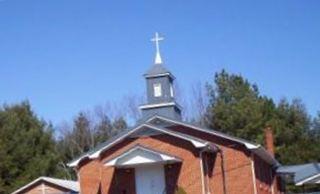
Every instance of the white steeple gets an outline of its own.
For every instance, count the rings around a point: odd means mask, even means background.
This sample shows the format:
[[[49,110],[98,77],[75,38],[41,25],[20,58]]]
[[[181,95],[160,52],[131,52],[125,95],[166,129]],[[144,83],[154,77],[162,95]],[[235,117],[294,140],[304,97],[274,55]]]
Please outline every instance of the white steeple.
[[[153,42],[155,42],[156,48],[155,64],[162,64],[162,61],[160,53],[159,45],[159,41],[164,40],[164,38],[163,37],[159,37],[159,35],[156,31],[155,36],[155,37],[150,40]]]

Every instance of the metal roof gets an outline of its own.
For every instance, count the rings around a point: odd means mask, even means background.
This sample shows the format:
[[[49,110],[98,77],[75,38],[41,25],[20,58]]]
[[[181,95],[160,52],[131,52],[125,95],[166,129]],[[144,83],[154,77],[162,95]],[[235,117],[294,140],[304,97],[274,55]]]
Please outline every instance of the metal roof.
[[[94,149],[86,153],[74,160],[68,163],[68,166],[73,167],[78,166],[79,162],[86,158],[91,158],[91,159],[99,157],[100,153],[102,152],[110,147],[115,144],[121,141],[127,137],[136,133],[140,130],[148,128],[149,129],[153,130],[167,134],[183,139],[192,143],[197,148],[209,146],[210,148],[211,144],[210,143],[201,139],[188,135],[174,131],[168,129],[160,126],[155,126],[151,124],[144,123],[137,126],[130,130],[126,130],[126,131],[111,139],[100,145]]]
[[[48,177],[40,177],[22,187],[10,194],[17,194],[22,191],[28,188],[29,187],[34,185],[42,181],[46,182],[62,187],[71,191],[78,192],[80,191],[80,187],[78,182],[69,180],[59,179]]]
[[[152,120],[160,119],[161,120],[179,125],[182,125],[189,128],[210,134],[239,143],[243,145],[261,158],[265,161],[274,166],[275,167],[277,167],[281,165],[264,147],[259,144],[254,143],[248,141],[241,138],[236,137],[211,129],[204,128],[187,122],[179,121],[175,120],[165,117],[157,115],[152,116],[154,117],[149,118],[146,122],[152,122]]]
[[[139,123],[134,127],[125,131],[103,143],[99,145],[95,148],[75,159],[68,163],[68,166],[73,167],[77,166],[79,162],[86,158],[95,158],[97,154],[98,154],[116,143],[121,141],[125,138],[134,133],[138,128],[145,127],[149,127],[154,129],[160,131],[167,133],[171,133],[177,136],[185,138],[194,143],[194,145],[201,144],[205,144],[206,142],[200,139],[183,133],[175,132],[161,126],[149,123],[154,119],[159,119],[163,121],[169,122],[184,126],[210,134],[234,141],[244,145],[247,148],[251,150],[256,154],[269,163],[275,166],[281,165],[274,158],[274,157],[269,154],[261,145],[252,143],[245,140],[227,135],[216,131],[203,128],[184,122],[174,120],[160,116],[155,115],[146,119],[145,119]]]
[[[221,132],[211,129],[206,128],[190,123],[183,121],[174,120],[167,117],[156,115],[155,115],[146,120],[146,122],[150,122],[155,119],[158,119],[173,123],[177,124],[178,125],[183,125],[190,128],[207,133],[208,133],[224,138],[228,139],[232,141],[238,142],[245,145],[248,149],[251,149],[260,147],[261,145],[245,140],[241,138],[235,137]]]
[[[164,65],[160,64],[155,64],[145,73],[145,77],[152,77],[162,75],[170,75],[172,76],[171,72],[164,67]]]
[[[277,168],[277,173],[284,174],[288,174],[293,176],[293,181],[296,185],[311,184],[319,184],[320,178],[320,163],[310,163],[306,164],[295,165],[281,166],[278,170]]]

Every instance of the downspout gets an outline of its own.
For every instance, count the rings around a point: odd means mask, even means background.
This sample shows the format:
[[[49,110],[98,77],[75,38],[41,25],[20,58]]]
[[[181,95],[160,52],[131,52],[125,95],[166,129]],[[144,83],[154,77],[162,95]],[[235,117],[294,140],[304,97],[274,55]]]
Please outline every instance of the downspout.
[[[205,171],[206,169],[207,174],[205,178],[206,182],[205,187],[206,185],[206,190],[208,194],[211,194],[209,183],[210,183],[209,177],[208,172],[209,174],[208,163],[208,157],[207,156],[205,162],[204,160],[205,167]]]
[[[223,193],[226,194],[227,194],[226,180],[225,173],[225,169],[224,158],[224,154],[222,150],[220,149],[217,151],[220,153],[221,161],[221,166],[223,181]]]

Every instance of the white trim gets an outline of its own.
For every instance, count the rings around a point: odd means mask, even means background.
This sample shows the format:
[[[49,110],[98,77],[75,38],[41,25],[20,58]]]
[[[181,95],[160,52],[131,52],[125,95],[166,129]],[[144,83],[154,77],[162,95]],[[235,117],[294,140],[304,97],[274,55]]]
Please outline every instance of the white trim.
[[[81,180],[80,171],[82,169],[80,169],[78,170],[77,171],[77,179],[79,183],[79,194],[83,193],[81,191],[81,185],[80,187]],[[101,169],[100,171],[100,182],[101,180]]]
[[[145,77],[148,78],[153,78],[158,77],[169,76],[173,79],[175,79],[175,78],[172,74],[168,72],[169,73],[163,73],[152,75],[145,74]]]
[[[217,136],[234,141],[242,144],[246,146],[246,148],[251,149],[257,149],[262,146],[259,144],[256,145],[248,142],[242,141],[236,138],[234,138],[224,134],[215,132],[213,131],[206,130],[202,128],[185,123],[174,120],[173,120],[160,116],[157,115],[147,120],[146,122],[149,122],[156,118],[157,118],[170,122],[181,125],[187,126],[187,127],[195,129],[199,131],[211,134]]]
[[[105,150],[107,148],[113,145],[119,141],[120,141],[131,134],[145,127],[149,128],[165,133],[191,142],[196,148],[204,147],[208,144],[202,142],[191,139],[175,133],[170,132],[166,130],[164,130],[158,127],[152,126],[147,124],[143,124],[132,130],[128,133],[121,137],[111,144],[110,144],[96,152],[90,155],[89,158],[92,159],[98,158],[101,152]]]
[[[160,156],[161,160],[162,161],[149,161],[145,163],[151,164],[149,163],[170,162],[181,162],[181,159],[175,158],[177,157],[172,156],[162,153],[146,148],[139,145],[136,146],[128,150],[124,153],[106,162],[104,165],[109,166],[119,166],[116,164],[118,160],[138,150],[141,150],[147,153],[152,153],[152,154]],[[130,165],[144,164],[144,161],[139,161],[136,163],[130,163]],[[126,165],[119,165],[122,166],[128,166]]]
[[[254,160],[254,156],[251,152],[251,168],[252,174],[253,184],[254,190],[254,194],[257,194],[257,189],[256,180],[255,167]]]
[[[183,135],[178,134],[177,132],[173,132],[166,130],[162,129],[158,127],[146,124],[143,125],[146,126],[146,127],[160,131],[164,133],[166,133],[173,136],[183,139],[187,141],[189,141],[197,148],[202,148],[207,146],[208,144],[208,142],[203,143],[203,142],[200,141],[195,138],[192,139],[187,137]]]
[[[164,133],[178,138],[183,139],[192,143],[196,148],[200,148],[204,147],[208,145],[208,142],[203,141],[203,142],[196,140],[198,138],[191,138],[184,136],[186,135],[181,135],[177,132],[172,132],[166,129],[163,129],[159,127],[154,126],[147,124],[142,124],[131,130],[127,133],[115,140],[111,143],[93,153],[89,155],[87,154],[84,156],[73,162],[68,164],[69,167],[73,167],[77,166],[80,161],[84,158],[87,157],[91,159],[95,159],[99,157],[102,151],[103,151],[117,143],[121,141],[125,138],[137,131],[146,127]]]
[[[85,158],[90,156],[87,154],[83,156],[82,156],[76,160],[72,162],[67,164],[67,166],[72,167],[76,167],[80,161],[81,161]]]
[[[76,167],[80,161],[84,159],[85,157],[89,157],[91,159],[97,158],[99,157],[101,152],[117,143],[121,141],[128,136],[140,129],[144,127],[148,127],[150,128],[167,134],[184,139],[191,142],[196,148],[208,146],[209,142],[203,143],[205,141],[199,141],[195,140],[198,138],[190,138],[186,137],[186,134],[182,135],[181,135],[177,132],[171,132],[167,129],[161,128],[147,124],[142,124],[124,134],[123,135],[104,147],[98,150],[91,154],[87,154],[81,157],[75,161],[71,163],[68,164],[69,167]],[[247,149],[253,150],[253,152],[261,157],[263,157],[268,163],[273,164],[280,164],[267,152],[266,152],[264,148],[260,145],[259,144],[255,145],[251,143],[237,139],[221,133],[218,133],[214,131],[210,131],[205,129],[181,122],[156,115],[147,120],[146,122],[149,122],[157,118],[169,122],[185,126],[202,132],[210,134],[227,139],[233,141],[240,143],[246,146]]]
[[[320,173],[315,175],[314,175],[303,180],[302,180],[295,184],[296,186],[300,186],[309,181],[316,178],[320,177]]]
[[[202,194],[205,194],[205,188],[204,177],[203,162],[203,151],[200,151],[200,163],[201,175],[202,189]]]
[[[169,103],[164,103],[152,104],[148,104],[139,106],[139,108],[143,110],[144,109],[156,108],[170,106],[179,106],[177,107],[181,109],[181,108],[177,103],[173,102],[167,102]]]
[[[272,156],[259,144],[255,144],[242,140],[238,138],[235,138],[225,134],[217,132],[211,130],[211,131],[206,129],[182,122],[174,120],[157,115],[156,115],[145,121],[148,122],[149,122],[157,118],[165,121],[188,127],[202,132],[210,134],[227,139],[232,141],[237,142],[244,145],[246,148],[251,150],[255,153],[261,157],[270,164],[275,165],[275,166],[279,165],[279,162]]]
[[[45,194],[45,189],[46,191],[45,184],[43,183],[41,184],[42,194]]]
[[[274,194],[275,194],[274,189],[274,180],[273,175],[272,168],[269,168],[270,173],[269,171],[270,174],[271,184],[270,187],[271,185],[271,193]]]

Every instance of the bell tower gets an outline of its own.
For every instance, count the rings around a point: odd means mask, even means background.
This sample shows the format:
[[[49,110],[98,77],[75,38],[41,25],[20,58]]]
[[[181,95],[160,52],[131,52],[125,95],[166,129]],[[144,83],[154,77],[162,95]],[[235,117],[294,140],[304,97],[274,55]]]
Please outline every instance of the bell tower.
[[[163,40],[163,37],[159,37],[158,33],[156,33],[154,38],[151,39],[151,41],[155,42],[156,48],[156,53],[155,60],[153,66],[148,70],[144,76],[146,80],[147,90],[147,104],[139,106],[142,112],[142,117],[148,117],[154,115],[158,115],[174,119],[181,120],[181,110],[180,106],[176,103],[175,98],[175,93],[173,83],[175,79],[172,73],[165,68],[162,61],[160,53],[159,45],[159,41]]]

